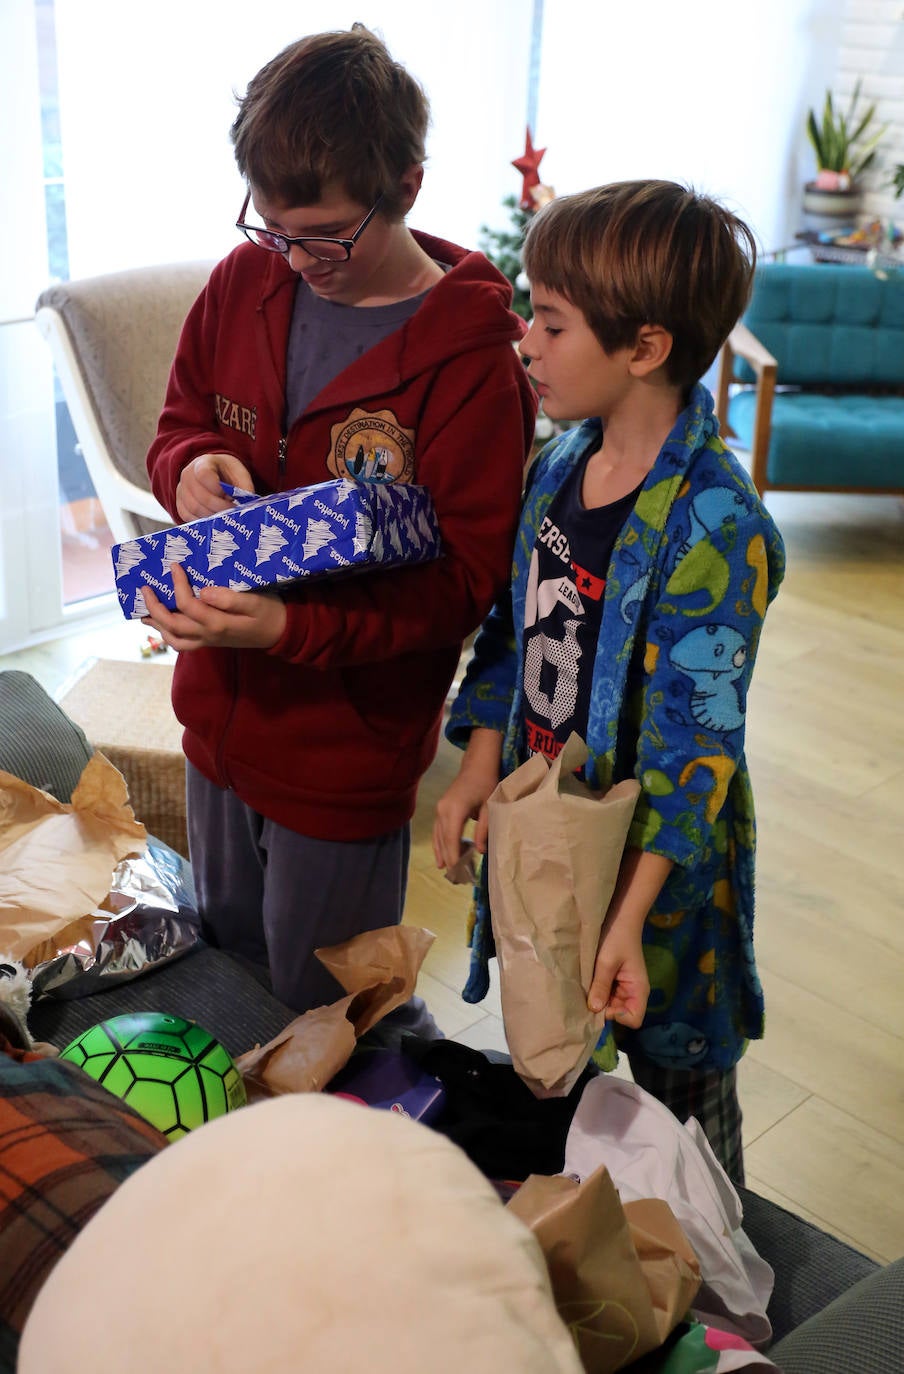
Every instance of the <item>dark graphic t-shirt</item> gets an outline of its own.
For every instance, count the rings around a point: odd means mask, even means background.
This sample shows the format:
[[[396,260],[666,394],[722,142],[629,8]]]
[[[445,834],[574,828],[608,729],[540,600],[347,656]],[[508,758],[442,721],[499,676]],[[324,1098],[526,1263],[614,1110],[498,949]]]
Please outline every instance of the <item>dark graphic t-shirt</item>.
[[[527,751],[555,758],[573,730],[585,739],[596,649],[602,620],[606,576],[615,542],[637,499],[640,487],[611,504],[588,509],[580,501],[586,461],[572,473],[552,502],[538,532],[529,568],[523,638],[524,660],[524,726]]]

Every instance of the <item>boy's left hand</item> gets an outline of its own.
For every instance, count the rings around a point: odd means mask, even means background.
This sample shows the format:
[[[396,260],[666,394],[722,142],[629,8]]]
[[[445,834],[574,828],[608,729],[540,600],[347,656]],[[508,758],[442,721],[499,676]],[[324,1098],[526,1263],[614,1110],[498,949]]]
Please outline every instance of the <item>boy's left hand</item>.
[[[588,1008],[594,1012],[604,1011],[606,1021],[614,1021],[637,1030],[643,1021],[650,992],[650,984],[640,939],[632,931],[621,929],[617,923],[603,930],[598,949],[593,979],[588,994]]]
[[[155,628],[167,644],[181,652],[207,647],[268,649],[277,643],[284,631],[287,617],[286,605],[278,596],[249,592],[237,592],[218,587],[204,587],[196,598],[181,566],[173,563],[171,570],[177,609],[169,610],[146,584],[143,589],[148,615],[141,620],[143,624]]]

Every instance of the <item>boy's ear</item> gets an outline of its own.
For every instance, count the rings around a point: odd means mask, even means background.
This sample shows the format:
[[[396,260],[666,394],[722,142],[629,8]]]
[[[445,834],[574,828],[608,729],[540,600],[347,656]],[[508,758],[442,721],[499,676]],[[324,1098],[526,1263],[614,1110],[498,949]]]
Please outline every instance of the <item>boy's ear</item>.
[[[424,168],[422,164],[414,164],[401,175],[399,182],[399,193],[403,206],[403,217],[410,211],[421,188],[424,174]]]
[[[638,332],[633,351],[629,363],[629,369],[633,376],[645,377],[664,365],[672,351],[673,337],[671,333],[658,324],[642,325]]]

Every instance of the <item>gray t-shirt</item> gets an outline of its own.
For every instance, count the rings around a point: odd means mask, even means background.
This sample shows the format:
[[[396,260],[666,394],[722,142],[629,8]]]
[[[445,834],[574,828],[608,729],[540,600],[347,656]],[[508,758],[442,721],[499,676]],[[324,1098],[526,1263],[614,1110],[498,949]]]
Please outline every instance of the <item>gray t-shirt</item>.
[[[339,304],[317,297],[303,281],[299,279],[287,346],[286,423],[288,429],[301,416],[309,404],[335,376],[398,328],[415,313],[427,293],[385,306],[361,307]]]

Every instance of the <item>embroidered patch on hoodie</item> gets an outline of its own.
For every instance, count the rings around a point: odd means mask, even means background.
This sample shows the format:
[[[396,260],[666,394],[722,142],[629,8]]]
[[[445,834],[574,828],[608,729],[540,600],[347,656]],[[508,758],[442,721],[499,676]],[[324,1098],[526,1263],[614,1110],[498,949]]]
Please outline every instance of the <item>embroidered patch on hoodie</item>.
[[[406,483],[411,480],[414,468],[414,430],[401,427],[395,415],[389,409],[371,413],[355,407],[345,419],[334,424],[331,429],[331,446],[327,461],[328,470],[337,477],[364,483]]]

